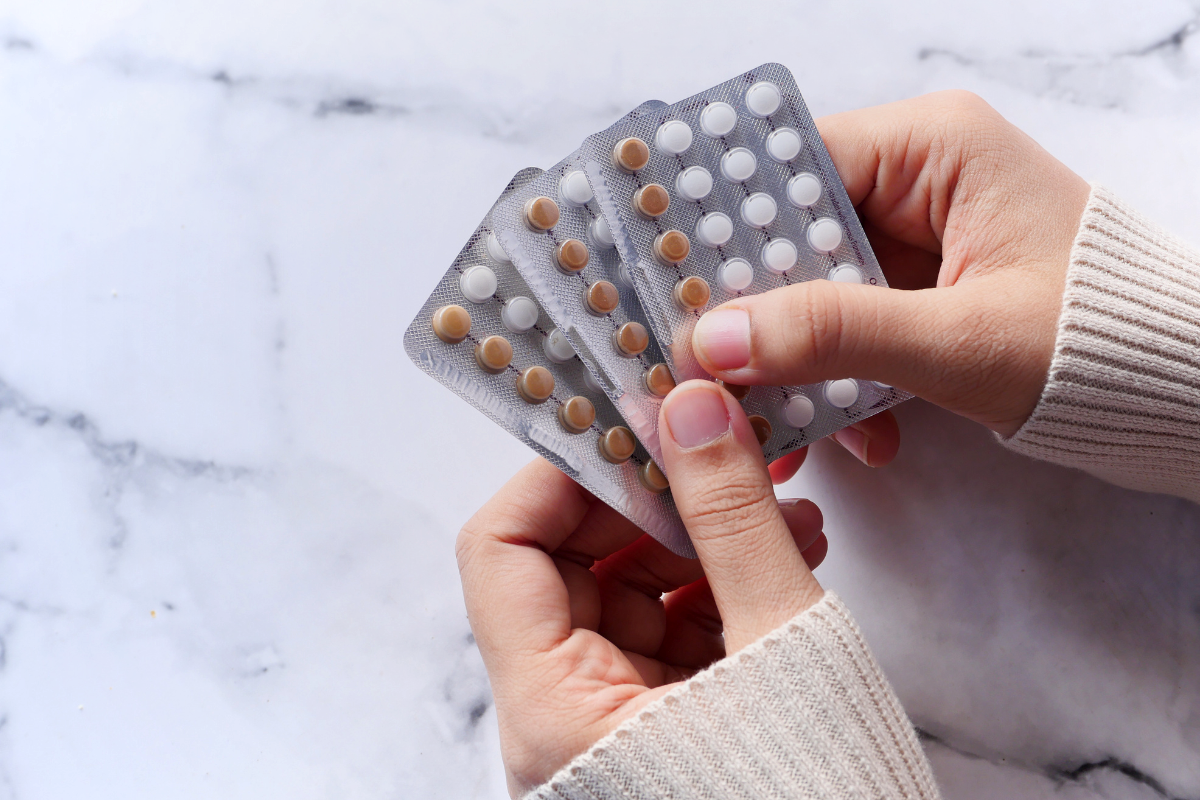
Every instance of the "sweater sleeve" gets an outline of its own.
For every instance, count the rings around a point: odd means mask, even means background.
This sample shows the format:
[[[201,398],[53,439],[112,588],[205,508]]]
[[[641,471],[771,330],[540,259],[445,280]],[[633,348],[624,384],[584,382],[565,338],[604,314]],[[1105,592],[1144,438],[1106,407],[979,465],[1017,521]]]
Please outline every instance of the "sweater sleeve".
[[[846,607],[833,593],[826,593],[821,601],[763,639],[707,669],[652,704],[563,768],[546,784],[525,797],[538,800],[765,800],[801,798],[844,800],[871,798],[934,800],[940,796],[914,730]]]
[[[1200,503],[1200,253],[1138,214],[1103,187],[1093,186],[1071,253],[1054,354],[1045,389],[1028,422],[1004,444],[1011,449],[1039,459],[1083,469],[1111,483],[1134,489],[1174,494]]]

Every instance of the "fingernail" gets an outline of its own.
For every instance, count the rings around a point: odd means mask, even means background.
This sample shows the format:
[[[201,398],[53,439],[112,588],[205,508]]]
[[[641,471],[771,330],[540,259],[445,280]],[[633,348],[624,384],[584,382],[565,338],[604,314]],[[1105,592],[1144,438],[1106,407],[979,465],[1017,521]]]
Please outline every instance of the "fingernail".
[[[693,347],[710,367],[722,370],[735,369],[745,366],[750,361],[750,323],[748,313],[741,309],[717,309],[704,314],[697,323],[693,335]]]
[[[796,506],[800,502],[800,498],[788,498],[778,500],[778,506],[781,508],[786,508]]]
[[[834,433],[833,438],[865,464],[869,465],[867,454],[867,450],[869,442],[863,433],[851,427],[847,427]]]
[[[688,449],[701,446],[717,439],[729,429],[729,417],[723,398],[714,385],[702,385],[673,392],[665,402],[665,418],[671,436],[681,448]]]

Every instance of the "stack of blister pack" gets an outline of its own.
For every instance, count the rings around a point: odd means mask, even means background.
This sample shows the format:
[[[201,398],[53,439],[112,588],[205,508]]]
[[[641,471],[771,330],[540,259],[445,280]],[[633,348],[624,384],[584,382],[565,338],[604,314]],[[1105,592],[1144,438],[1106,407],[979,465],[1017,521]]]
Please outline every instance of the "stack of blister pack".
[[[769,63],[677,103],[645,102],[547,171],[531,168],[517,172],[405,333],[405,348],[417,364],[676,553],[695,555],[659,465],[658,406],[677,381],[707,377],[691,351],[691,330],[705,310],[737,297],[815,279],[885,284],[880,269],[842,184],[788,69]],[[847,379],[806,386],[725,387],[741,401],[770,461],[908,398],[891,387],[864,380]]]

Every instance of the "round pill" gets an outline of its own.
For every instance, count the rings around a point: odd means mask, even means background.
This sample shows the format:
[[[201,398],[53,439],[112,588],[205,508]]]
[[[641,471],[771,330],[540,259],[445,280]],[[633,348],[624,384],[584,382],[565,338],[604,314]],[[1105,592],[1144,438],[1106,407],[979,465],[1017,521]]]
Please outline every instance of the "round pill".
[[[871,382],[876,386],[883,389],[890,389],[895,388],[891,385],[878,381]]]
[[[436,310],[432,316],[431,325],[436,336],[446,343],[453,344],[463,341],[469,333],[471,328],[471,318],[469,314],[463,307],[456,305],[447,305]]]
[[[575,353],[570,343],[560,329],[554,327],[543,341],[543,350],[548,359],[556,363],[564,363],[569,361],[574,357]]]
[[[584,293],[584,301],[589,312],[598,316],[605,316],[615,311],[619,304],[619,294],[615,285],[608,281],[600,280],[587,287]]]
[[[686,235],[676,230],[668,230],[658,235],[653,243],[652,249],[656,258],[663,263],[669,265],[675,265],[683,262],[687,257],[690,251],[690,242]]]
[[[791,395],[784,403],[781,410],[784,421],[790,426],[798,429],[803,428],[810,424],[815,416],[815,407],[810,399],[802,395]]]
[[[674,378],[666,365],[660,363],[652,366],[643,373],[643,382],[647,390],[651,395],[661,398],[666,396],[676,385]]]
[[[584,369],[582,373],[582,377],[585,387],[590,391],[597,393],[603,391],[600,385],[590,370]]]
[[[863,276],[860,270],[855,265],[847,263],[837,264],[829,273],[828,279],[835,282],[852,283],[860,284],[863,283]]]
[[[699,241],[709,247],[716,248],[727,244],[733,235],[733,224],[731,219],[725,214],[721,212],[710,212],[699,219],[696,226],[696,235]]]
[[[631,358],[637,357],[648,347],[649,337],[645,327],[638,322],[626,322],[614,331],[612,339],[614,347],[620,355]]]
[[[767,227],[775,220],[777,213],[777,206],[774,198],[764,192],[756,192],[747,197],[742,203],[740,209],[740,214],[744,222],[751,227],[762,229]]]
[[[852,379],[842,379],[827,382],[824,388],[825,399],[835,407],[843,409],[850,407],[857,401],[859,394],[859,388],[857,382]]]
[[[734,183],[743,183],[755,174],[757,165],[756,158],[751,151],[743,147],[732,149],[723,155],[720,162],[720,168],[723,175],[726,179]]]
[[[632,288],[634,284],[627,267],[623,262],[617,263],[617,276],[621,283],[628,287]]]
[[[788,198],[791,203],[799,207],[806,208],[815,204],[821,198],[822,188],[820,180],[813,173],[801,173],[790,179],[787,185]]]
[[[642,486],[653,494],[661,494],[669,488],[668,480],[654,461],[648,461],[638,469],[638,479]]]
[[[669,194],[665,188],[657,184],[649,184],[640,188],[634,193],[632,201],[635,211],[643,217],[652,219],[660,216],[666,212],[669,206]]]
[[[822,218],[817,220],[809,226],[807,236],[809,243],[814,250],[825,253],[832,252],[842,243],[842,231],[838,222],[830,218]]]
[[[516,388],[519,396],[529,404],[540,404],[545,402],[553,393],[555,382],[552,374],[543,366],[532,366],[520,373],[516,383]]]
[[[588,225],[588,235],[590,240],[597,246],[603,249],[610,249],[614,247],[615,241],[608,225],[603,217],[597,217]]]
[[[675,182],[675,187],[678,194],[685,199],[691,201],[701,201],[711,193],[713,186],[713,179],[708,170],[700,166],[691,166],[679,173]]]
[[[760,446],[764,446],[769,440],[772,434],[772,427],[769,421],[764,417],[760,415],[749,415],[748,420],[754,432]]]
[[[584,206],[594,198],[585,174],[580,170],[574,170],[563,175],[559,182],[559,195],[566,203],[577,207]]]
[[[745,103],[750,113],[759,118],[767,118],[774,114],[780,107],[782,98],[780,89],[775,83],[767,81],[761,81],[752,85],[747,91],[745,97]]]
[[[557,414],[560,423],[565,430],[573,434],[579,434],[589,430],[595,419],[596,414],[594,404],[583,396],[573,396],[561,404],[558,409]]]
[[[768,241],[763,247],[761,253],[761,259],[765,268],[771,272],[782,275],[796,265],[798,258],[798,250],[795,244],[786,238],[778,238]]]
[[[480,265],[469,267],[460,276],[459,283],[460,289],[465,298],[474,303],[483,303],[494,295],[498,285],[497,278],[493,270],[486,266]]]
[[[727,103],[718,101],[709,104],[702,111],[699,118],[699,124],[702,132],[711,138],[721,138],[729,134],[737,124],[737,114],[734,108]]]
[[[556,203],[548,197],[534,197],[527,201],[523,209],[523,218],[526,225],[532,230],[539,233],[550,230],[558,223],[560,216],[560,210]]]
[[[621,426],[615,426],[604,431],[599,438],[598,447],[601,454],[609,463],[618,464],[626,462],[631,458],[636,448],[636,439],[628,428]]]
[[[504,326],[512,332],[521,333],[528,331],[536,325],[539,313],[537,305],[531,298],[523,296],[514,296],[503,305],[501,312],[501,320]]]
[[[559,269],[569,274],[578,273],[588,265],[590,256],[587,246],[581,241],[577,239],[566,239],[554,251],[555,260]]]
[[[647,164],[649,159],[649,149],[645,142],[635,137],[628,137],[618,142],[614,148],[613,155],[613,160],[616,166],[623,171],[632,173],[644,168]]]
[[[788,163],[797,157],[802,149],[802,140],[798,132],[794,128],[785,127],[773,131],[766,139],[765,146],[769,156],[774,160],[780,163]]]
[[[674,284],[672,295],[677,305],[684,310],[693,311],[701,309],[708,303],[711,293],[708,283],[696,276],[690,276]]]
[[[475,358],[481,369],[491,374],[498,374],[504,371],[512,361],[513,353],[512,345],[503,336],[493,335],[485,338],[478,343],[475,349]]]
[[[719,379],[715,382],[724,388],[732,396],[739,402],[747,397],[751,390],[750,386],[739,385],[726,382]]]
[[[511,263],[511,259],[503,249],[494,233],[489,233],[486,240],[486,248],[489,255],[493,260],[503,263]]]
[[[753,269],[749,262],[741,258],[732,258],[722,263],[717,272],[717,280],[720,286],[728,292],[737,293],[741,292],[750,286],[754,278]]]
[[[661,152],[668,155],[676,155],[681,154],[690,148],[693,136],[691,128],[685,123],[679,120],[671,120],[664,123],[657,129],[654,140],[656,148]]]

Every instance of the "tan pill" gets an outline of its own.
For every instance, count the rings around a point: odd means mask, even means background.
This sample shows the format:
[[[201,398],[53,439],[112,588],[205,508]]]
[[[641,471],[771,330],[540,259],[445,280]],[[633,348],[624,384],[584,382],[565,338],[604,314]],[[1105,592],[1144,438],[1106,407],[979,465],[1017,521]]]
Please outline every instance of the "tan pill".
[[[446,343],[453,344],[463,341],[469,333],[471,328],[471,317],[465,309],[457,305],[448,305],[437,309],[432,316],[432,328],[436,336]]]
[[[684,310],[693,311],[703,308],[709,301],[711,294],[710,286],[702,279],[696,276],[690,276],[676,283],[672,293],[676,304]]]
[[[560,423],[565,430],[573,434],[579,434],[589,430],[595,419],[595,408],[591,401],[581,396],[573,396],[559,406],[557,414]]]
[[[619,327],[613,334],[613,344],[618,353],[626,357],[637,357],[648,347],[649,337],[645,327],[638,322],[627,322]]]
[[[598,441],[599,452],[606,460],[614,464],[620,464],[630,460],[636,448],[636,439],[628,428],[621,426],[615,426],[603,432]]]
[[[615,285],[607,281],[596,281],[587,288],[584,293],[586,306],[590,313],[599,316],[605,316],[616,310],[619,304],[619,293]]]
[[[643,381],[646,388],[652,395],[662,398],[666,396],[676,385],[674,378],[665,364],[656,364],[647,369],[643,375]]]
[[[748,419],[758,441],[761,446],[765,445],[772,435],[772,427],[768,420],[760,415],[750,415]]]
[[[721,386],[738,401],[743,400],[749,394],[751,387],[747,386],[732,384],[719,379],[715,382]]]
[[[629,137],[618,142],[614,148],[613,155],[613,160],[616,166],[623,171],[632,173],[642,169],[647,165],[649,158],[649,148],[643,140],[635,137]]]
[[[539,366],[532,366],[523,371],[517,379],[516,388],[522,399],[531,404],[542,404],[552,395],[555,384],[553,376],[546,368]]]
[[[638,469],[638,478],[641,485],[653,494],[661,494],[669,488],[668,482],[664,474],[654,461],[648,461]]]
[[[570,274],[578,273],[588,265],[590,258],[589,250],[583,242],[577,239],[567,239],[558,246],[554,251],[556,263],[561,270]]]
[[[558,223],[560,216],[560,211],[556,203],[548,197],[540,196],[527,201],[523,210],[524,223],[532,230],[536,232],[544,232],[550,230]]]
[[[653,243],[652,249],[655,257],[661,262],[669,266],[677,265],[686,259],[690,251],[690,242],[687,236],[678,230],[669,230],[658,235]]]
[[[509,341],[502,336],[494,335],[487,337],[478,343],[475,349],[475,358],[481,369],[491,374],[498,374],[503,372],[511,363],[513,356],[513,348]]]
[[[659,184],[650,184],[638,189],[633,195],[632,202],[635,211],[643,217],[652,219],[660,216],[668,210],[670,200],[667,190]]]

